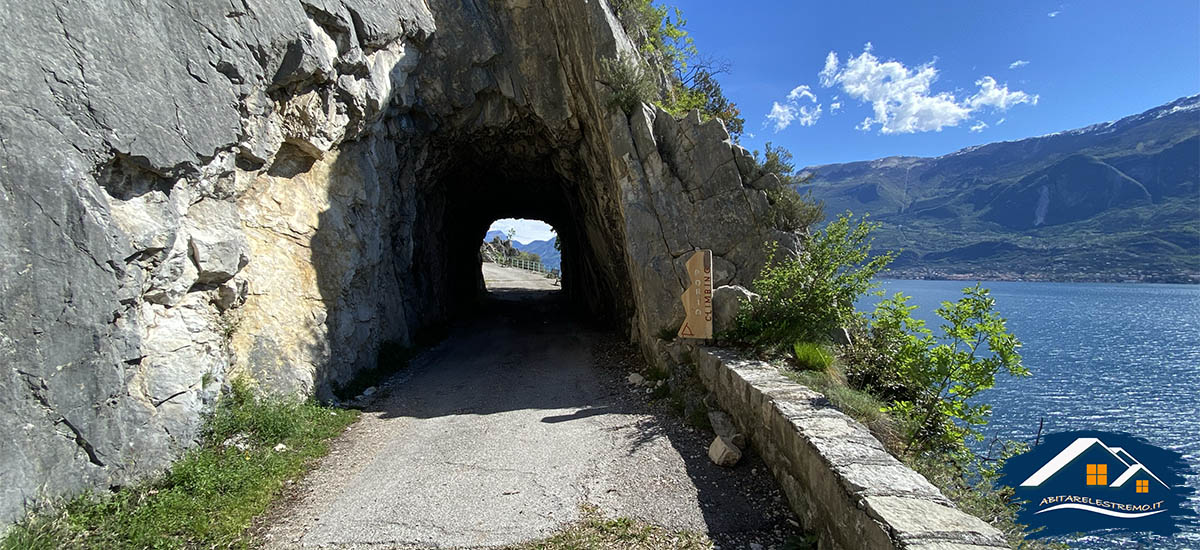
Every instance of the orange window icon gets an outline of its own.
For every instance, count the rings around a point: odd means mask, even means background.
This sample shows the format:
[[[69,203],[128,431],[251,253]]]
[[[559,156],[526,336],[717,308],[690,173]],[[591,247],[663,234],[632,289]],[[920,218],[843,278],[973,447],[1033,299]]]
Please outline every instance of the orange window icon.
[[[1136,480],[1136,493],[1148,493],[1149,489],[1149,484],[1148,480]]]
[[[1107,464],[1088,464],[1087,466],[1086,485],[1107,485]]]

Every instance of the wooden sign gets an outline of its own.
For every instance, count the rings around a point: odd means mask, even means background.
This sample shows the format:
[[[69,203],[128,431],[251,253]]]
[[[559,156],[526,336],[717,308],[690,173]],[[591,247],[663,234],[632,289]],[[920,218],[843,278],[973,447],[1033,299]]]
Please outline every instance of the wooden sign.
[[[707,339],[712,337],[713,330],[712,299],[713,290],[712,281],[712,250],[697,250],[686,263],[686,267],[690,280],[690,285],[681,297],[686,314],[686,318],[678,333],[679,337],[684,338]]]

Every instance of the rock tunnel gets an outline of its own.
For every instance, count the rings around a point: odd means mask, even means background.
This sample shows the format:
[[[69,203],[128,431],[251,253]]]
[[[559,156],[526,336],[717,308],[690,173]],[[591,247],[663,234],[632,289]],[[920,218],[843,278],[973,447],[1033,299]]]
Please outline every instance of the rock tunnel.
[[[6,14],[23,22],[4,43],[5,58],[30,61],[6,67],[0,91],[4,161],[0,168],[0,271],[19,274],[0,281],[0,364],[8,365],[0,401],[0,461],[9,467],[0,489],[0,520],[13,520],[39,495],[58,496],[135,481],[161,470],[198,440],[201,423],[230,379],[246,375],[264,392],[330,397],[329,389],[373,365],[384,343],[411,344],[424,329],[450,321],[474,305],[481,285],[477,249],[490,220],[507,217],[541,218],[557,228],[563,244],[564,288],[571,304],[628,336],[654,364],[669,360],[660,334],[680,322],[685,256],[699,247],[714,251],[715,285],[749,284],[762,264],[762,244],[772,240],[794,250],[798,238],[768,226],[765,188],[776,184],[716,121],[702,121],[696,111],[679,117],[648,104],[627,113],[613,106],[604,63],[637,52],[606,2],[302,1],[197,10],[172,4],[18,3]]]
[[[633,308],[624,256],[625,236],[621,226],[606,222],[598,208],[602,197],[584,170],[564,152],[557,152],[532,140],[528,142],[471,142],[451,148],[450,158],[454,159],[431,188],[438,194],[438,206],[425,212],[428,232],[420,253],[422,259],[435,265],[433,271],[447,274],[440,281],[442,288],[438,292],[450,297],[447,314],[453,316],[474,305],[483,286],[479,266],[478,249],[491,222],[503,218],[526,218],[542,220],[556,228],[562,245],[563,276],[562,285],[571,306],[598,321],[624,331]]]

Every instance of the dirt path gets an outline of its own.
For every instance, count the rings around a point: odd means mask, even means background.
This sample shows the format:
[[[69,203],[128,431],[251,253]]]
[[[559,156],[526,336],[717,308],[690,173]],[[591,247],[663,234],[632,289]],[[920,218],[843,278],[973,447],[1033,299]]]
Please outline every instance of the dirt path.
[[[661,403],[650,403],[644,389],[625,384],[633,351],[610,335],[582,328],[560,310],[554,286],[538,275],[493,266],[484,272],[494,296],[485,315],[460,324],[446,340],[421,356],[366,403],[362,420],[335,443],[334,451],[262,523],[270,548],[469,548],[502,546],[545,537],[579,518],[581,503],[595,504],[608,517],[633,517],[673,529],[706,532],[738,549],[753,541],[768,547],[793,529],[773,481],[758,460],[750,456],[734,469],[722,469],[708,462],[705,448],[712,434],[686,426]]]

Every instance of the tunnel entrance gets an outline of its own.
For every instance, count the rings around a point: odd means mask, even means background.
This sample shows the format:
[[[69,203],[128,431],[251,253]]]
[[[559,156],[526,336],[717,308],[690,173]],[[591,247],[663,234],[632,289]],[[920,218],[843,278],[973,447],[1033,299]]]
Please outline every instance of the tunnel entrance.
[[[441,311],[445,323],[476,310],[489,298],[489,270],[494,282],[512,286],[517,283],[554,294],[568,310],[586,314],[613,329],[627,330],[633,303],[625,260],[624,228],[612,197],[617,194],[613,180],[591,170],[576,141],[568,145],[548,141],[544,130],[508,128],[502,136],[477,136],[451,144],[433,143],[430,155],[435,171],[418,175],[418,204],[414,240],[414,272],[425,295],[437,300],[440,307],[424,308],[424,312]],[[547,248],[557,241],[558,264],[539,269],[527,254],[503,258],[509,265],[482,266],[483,245],[498,221],[537,220],[547,232],[524,240],[542,240]],[[510,239],[505,230],[501,241]]]

